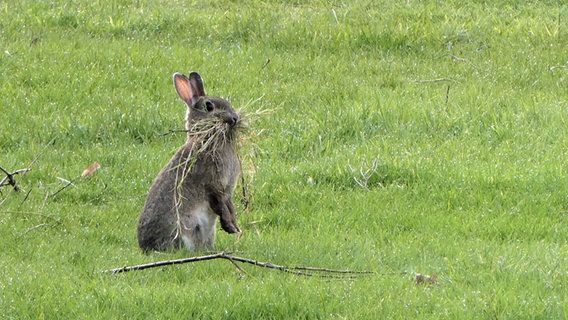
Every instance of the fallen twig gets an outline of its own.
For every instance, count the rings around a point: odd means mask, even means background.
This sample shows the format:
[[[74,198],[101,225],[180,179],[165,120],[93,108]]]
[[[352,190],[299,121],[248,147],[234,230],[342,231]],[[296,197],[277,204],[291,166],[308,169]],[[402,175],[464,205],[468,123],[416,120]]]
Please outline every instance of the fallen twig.
[[[51,145],[55,142],[56,138],[53,138],[44,148],[30,163],[26,169],[22,169],[17,171],[21,171],[21,177],[25,176],[26,173],[30,171],[32,167],[44,153],[50,145]],[[0,201],[0,207],[5,202],[8,200],[10,193],[7,194],[9,195]],[[16,191],[18,190],[16,186],[12,186],[14,187],[10,190]],[[30,193],[26,194],[26,199],[29,194]],[[6,171],[2,169],[2,172],[3,170],[6,174]]]
[[[438,78],[436,79],[431,79],[419,80],[415,80],[412,82],[417,83],[430,83],[447,82],[456,82],[456,81],[450,78]]]
[[[267,67],[270,62],[271,62],[270,59],[267,59],[267,60],[263,65],[260,70],[262,70]]]
[[[31,168],[20,169],[13,172],[9,172],[3,168],[1,167],[0,166],[0,171],[4,172],[5,176],[0,182],[0,187],[7,186],[9,185],[13,187],[14,191],[19,191],[19,188],[15,179],[14,180],[14,176],[21,173],[25,173],[31,170]]]
[[[19,215],[31,215],[40,217],[52,220],[53,221],[60,225],[64,225],[63,224],[60,220],[49,215],[44,214],[36,212],[22,211],[17,211],[3,210],[5,211],[0,211],[0,213],[12,214]]]
[[[76,187],[74,183],[74,180],[68,180],[58,177],[57,177],[59,180],[65,183],[65,185],[63,186],[55,192],[51,194],[48,195],[48,197],[54,197],[62,191],[69,187],[69,186],[73,186]]]
[[[336,270],[324,268],[304,267],[290,267],[273,264],[269,262],[263,262],[231,255],[221,252],[221,253],[175,260],[169,260],[134,266],[111,269],[103,272],[114,274],[163,266],[187,263],[217,259],[224,259],[228,260],[237,267],[241,271],[245,271],[235,263],[237,262],[246,263],[261,267],[278,270],[296,275],[312,277],[311,276],[330,278],[355,278],[362,275],[372,274],[374,272],[368,271]]]
[[[24,235],[34,230],[44,227],[49,226],[47,223],[44,223],[37,225],[33,227],[29,228],[23,233]]]

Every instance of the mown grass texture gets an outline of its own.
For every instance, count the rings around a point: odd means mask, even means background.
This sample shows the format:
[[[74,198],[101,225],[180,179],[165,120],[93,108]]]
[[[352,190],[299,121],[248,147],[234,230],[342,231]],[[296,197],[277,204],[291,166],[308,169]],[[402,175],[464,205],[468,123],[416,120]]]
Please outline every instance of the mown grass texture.
[[[3,248],[0,270],[0,309],[3,318],[306,318],[566,318],[567,234],[566,120],[568,115],[566,8],[561,2],[353,1],[348,3],[316,1],[222,1],[215,3],[172,1],[74,1],[0,2],[1,76],[0,166],[11,171],[29,166],[33,169],[18,181],[22,189],[18,194],[4,187],[0,196],[0,232]],[[147,270],[113,277],[100,271],[117,267],[189,256],[187,252],[143,255],[136,245],[136,223],[147,191],[158,171],[184,141],[183,134],[160,134],[183,127],[184,105],[177,98],[170,79],[174,72],[199,71],[209,94],[231,97],[233,104],[247,113],[268,110],[252,124],[249,147],[243,148],[251,207],[238,206],[240,227],[246,231],[238,243],[234,237],[218,231],[217,247],[251,258],[281,264],[375,271],[375,275],[351,281],[328,281],[293,276],[247,266],[244,276],[225,260]],[[436,285],[417,285],[414,273],[438,275]],[[87,181],[77,177],[95,160],[103,166]],[[58,177],[76,184],[50,197],[65,184]],[[234,202],[240,203],[238,187]]]

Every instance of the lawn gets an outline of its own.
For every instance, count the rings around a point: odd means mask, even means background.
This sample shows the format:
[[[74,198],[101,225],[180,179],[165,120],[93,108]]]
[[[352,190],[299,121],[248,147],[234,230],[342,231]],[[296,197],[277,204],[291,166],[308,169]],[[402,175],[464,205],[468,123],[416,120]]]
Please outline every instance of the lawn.
[[[336,2],[314,1],[151,1],[0,1],[0,167],[10,172],[27,168],[31,171],[15,175],[20,191],[0,186],[0,319],[73,318],[137,319],[141,318],[402,319],[547,319],[568,317],[568,55],[568,7],[560,1],[366,1]],[[250,129],[244,133],[241,151],[244,172],[234,197],[243,234],[240,239],[217,230],[216,250],[259,261],[285,266],[305,266],[374,272],[352,280],[299,276],[256,266],[213,260],[114,274],[103,273],[108,269],[207,254],[202,252],[143,253],[138,247],[135,227],[152,180],[185,140],[183,133],[164,134],[184,127],[185,107],[173,89],[172,74],[199,71],[208,94],[226,97],[248,118]],[[80,178],[82,171],[96,161],[102,165],[90,179]],[[436,276],[436,281],[417,281],[417,275]],[[243,189],[249,206],[242,205]]]

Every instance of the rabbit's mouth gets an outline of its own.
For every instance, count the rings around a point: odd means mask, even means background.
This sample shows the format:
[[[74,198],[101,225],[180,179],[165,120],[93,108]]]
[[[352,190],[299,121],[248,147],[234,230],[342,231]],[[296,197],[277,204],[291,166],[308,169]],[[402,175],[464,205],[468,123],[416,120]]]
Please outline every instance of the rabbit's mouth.
[[[223,139],[230,141],[234,140],[237,134],[241,127],[241,123],[239,118],[234,118],[229,120],[223,119],[221,120],[219,128],[220,138]]]
[[[228,113],[224,113],[219,116],[219,117],[224,123],[228,124],[230,128],[232,128],[236,126],[239,123],[240,119],[239,115],[235,113],[234,114]]]
[[[242,126],[242,122],[238,115],[234,114],[221,114],[215,117],[203,119],[194,121],[188,129],[188,134],[194,141],[209,142],[216,141],[223,142],[231,142],[236,138],[237,132]],[[216,143],[212,144],[216,146]]]

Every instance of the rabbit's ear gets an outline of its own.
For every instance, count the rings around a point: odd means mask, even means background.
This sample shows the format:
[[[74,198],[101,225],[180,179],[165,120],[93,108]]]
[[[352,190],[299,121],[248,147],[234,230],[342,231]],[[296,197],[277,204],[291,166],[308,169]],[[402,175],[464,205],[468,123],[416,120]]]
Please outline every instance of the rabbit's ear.
[[[206,96],[205,90],[204,89],[203,82],[201,77],[198,73],[194,72],[191,72],[189,76],[189,80],[191,84],[192,90],[194,90],[194,94],[197,96]]]
[[[177,92],[180,98],[190,106],[192,106],[193,98],[197,96],[191,86],[190,81],[187,77],[182,74],[177,73],[173,75],[174,79],[174,85]]]

